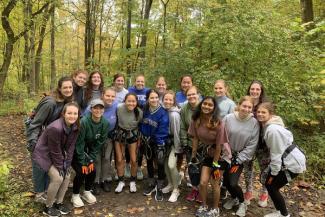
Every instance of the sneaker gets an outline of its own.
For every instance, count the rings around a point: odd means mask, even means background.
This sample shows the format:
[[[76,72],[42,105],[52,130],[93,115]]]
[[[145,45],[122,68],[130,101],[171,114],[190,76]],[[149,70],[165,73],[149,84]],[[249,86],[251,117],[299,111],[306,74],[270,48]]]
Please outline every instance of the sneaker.
[[[170,184],[169,184],[162,189],[162,193],[166,194],[172,191],[173,190],[173,186]]]
[[[212,208],[211,210],[206,213],[205,217],[219,217],[219,208]]]
[[[157,187],[156,186],[156,190],[155,199],[157,201],[163,201],[163,196],[162,189]]]
[[[201,196],[198,192],[198,196],[197,194],[195,201],[198,203],[202,203],[203,201]]]
[[[221,186],[220,189],[220,198],[221,200],[225,200],[227,198],[228,194],[227,188],[223,186]]]
[[[268,203],[268,194],[266,193],[262,193],[259,198],[258,204],[259,206],[265,208],[263,207],[267,207]]]
[[[171,196],[169,197],[168,201],[173,203],[176,202],[180,194],[179,189],[174,189],[172,192]]]
[[[135,181],[131,181],[129,187],[130,187],[130,191],[131,193],[135,193],[137,190]]]
[[[92,189],[92,193],[95,195],[99,195],[100,193],[100,184],[97,182],[95,182]]]
[[[125,182],[123,181],[119,181],[118,185],[115,190],[115,193],[121,193],[122,192],[125,185]]]
[[[82,207],[84,206],[84,204],[80,197],[80,194],[72,194],[72,196],[71,201],[73,205],[75,208]]]
[[[241,203],[240,202],[238,210],[236,211],[236,215],[241,217],[245,217],[246,216],[247,206],[245,203],[245,202]]]
[[[179,178],[178,185],[181,185],[182,181],[184,177],[184,172],[182,171],[180,172],[179,173]]]
[[[249,205],[250,205],[250,201],[253,199],[253,195],[251,191],[246,191],[244,194],[244,199],[246,204]]]
[[[63,215],[64,215],[68,214],[72,211],[62,203],[56,204],[58,203],[54,203],[54,207]]]
[[[190,201],[194,201],[199,193],[198,190],[197,190],[193,188],[192,187],[192,191],[186,196],[186,200]]]
[[[130,178],[131,177],[130,164],[126,164],[125,167],[124,177],[126,178]]]
[[[60,211],[53,207],[46,207],[46,205],[43,211],[43,215],[44,214],[51,217],[57,217],[61,216],[61,215]]]
[[[47,197],[46,193],[42,192],[44,193],[37,193],[36,192],[34,201],[38,203],[46,204]]]
[[[263,216],[265,217],[281,217],[282,216],[280,212],[281,211],[276,210],[278,211],[276,211],[272,213],[270,213],[266,215]]]
[[[149,196],[154,192],[156,191],[156,186],[151,184],[149,184],[146,188],[143,193],[145,196]]]
[[[195,216],[198,217],[205,217],[208,211],[208,206],[201,205],[197,211],[196,212]]]
[[[95,201],[97,201],[95,196],[89,191],[84,191],[83,196],[82,194],[82,199],[83,199],[89,204],[93,204],[97,202]]]
[[[102,183],[102,187],[105,192],[110,192],[111,190],[111,181],[107,181],[107,180],[103,182]]]
[[[141,167],[138,167],[137,170],[137,180],[143,180],[144,177]]]
[[[237,198],[231,198],[222,206],[226,209],[229,210],[233,208],[235,206],[239,204],[239,202]]]

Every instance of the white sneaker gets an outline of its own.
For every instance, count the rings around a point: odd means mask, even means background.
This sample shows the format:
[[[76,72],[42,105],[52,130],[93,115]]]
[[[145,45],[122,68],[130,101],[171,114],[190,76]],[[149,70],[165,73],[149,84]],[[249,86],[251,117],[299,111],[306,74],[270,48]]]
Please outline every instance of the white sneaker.
[[[80,194],[72,194],[72,196],[71,201],[73,205],[75,208],[82,207],[84,206],[84,204],[80,197]]]
[[[125,182],[123,181],[119,181],[118,185],[115,190],[115,193],[121,193],[122,192],[125,185]]]
[[[284,216],[279,212],[281,211],[276,210],[278,211],[265,215],[263,216],[266,217],[290,217],[290,214],[286,215],[288,216]]]
[[[244,202],[242,203],[240,203],[239,206],[238,211],[237,209],[236,215],[242,217],[246,216],[247,206]]]
[[[138,167],[137,170],[137,180],[143,180],[144,175],[143,174],[141,167]]]
[[[239,202],[237,198],[231,198],[222,206],[226,209],[229,210],[233,208],[235,206],[239,204]]]
[[[135,181],[131,181],[129,187],[130,187],[130,191],[131,193],[135,193],[137,190],[136,184]]]
[[[205,216],[210,217],[219,217],[220,212],[219,214],[219,208],[211,208],[213,209],[209,209],[211,210],[207,212]]]
[[[96,201],[97,201],[95,196],[89,191],[84,191],[83,196],[82,194],[82,199],[84,199],[87,203],[92,204],[96,203]]]
[[[168,201],[173,203],[176,202],[180,194],[179,189],[174,189],[172,192],[172,193],[169,199],[168,200]]]
[[[170,184],[169,184],[162,189],[162,193],[166,194],[172,191],[173,190],[173,186]]]

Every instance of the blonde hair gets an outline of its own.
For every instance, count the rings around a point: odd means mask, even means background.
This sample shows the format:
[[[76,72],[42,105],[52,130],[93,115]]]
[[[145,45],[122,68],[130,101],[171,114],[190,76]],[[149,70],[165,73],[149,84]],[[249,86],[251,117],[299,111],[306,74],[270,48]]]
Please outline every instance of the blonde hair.
[[[215,86],[217,83],[221,83],[224,85],[226,92],[225,90],[225,94],[228,98],[232,98],[231,97],[229,93],[229,87],[225,80],[221,79],[217,80],[216,79]]]
[[[172,95],[174,100],[173,106],[176,106],[176,96],[174,91],[172,90],[166,90],[166,91],[163,96],[162,99],[163,101],[165,97],[168,93],[169,94]]]

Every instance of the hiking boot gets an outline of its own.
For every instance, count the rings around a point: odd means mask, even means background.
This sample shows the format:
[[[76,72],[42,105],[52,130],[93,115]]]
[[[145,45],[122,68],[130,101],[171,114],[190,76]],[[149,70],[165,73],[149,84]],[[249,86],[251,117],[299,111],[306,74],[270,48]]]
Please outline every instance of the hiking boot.
[[[143,195],[148,196],[149,196],[154,192],[156,191],[156,187],[155,182],[153,179],[149,179],[151,180],[148,180],[148,183],[143,193]]]
[[[108,180],[104,181],[102,184],[102,187],[105,192],[110,192],[111,190],[111,181],[106,181]]]
[[[190,201],[194,201],[199,193],[198,190],[197,190],[193,188],[192,187],[192,191],[186,196],[186,200]]]
[[[65,215],[70,213],[72,211],[62,203],[56,204],[58,203],[54,203],[54,207],[58,210],[59,210],[62,215]]]
[[[118,185],[115,190],[115,193],[121,193],[122,192],[125,185],[125,182],[123,181],[119,181]]]
[[[259,198],[258,204],[259,206],[265,208],[263,207],[267,207],[268,203],[268,194],[266,193],[262,193]]]
[[[163,195],[162,190],[160,187],[159,189],[157,185],[156,189],[155,200],[158,201],[163,201]]]
[[[208,211],[205,215],[205,217],[219,217],[219,208],[214,208],[210,209],[210,211]]]
[[[137,170],[137,180],[141,181],[141,179],[142,181],[144,177],[141,167],[138,167]]]
[[[92,189],[92,193],[95,195],[99,195],[100,193],[100,184],[97,182],[95,182]]]
[[[61,216],[61,215],[60,211],[53,207],[54,206],[50,207],[46,207],[46,205],[43,211],[43,215],[44,214],[51,217],[57,217]]]
[[[198,217],[205,217],[206,213],[207,215],[208,210],[208,206],[205,206],[201,205],[196,212],[195,216]]]
[[[172,191],[173,190],[173,186],[170,184],[169,184],[162,189],[162,193],[166,194]]]
[[[129,187],[130,187],[130,191],[131,193],[135,193],[137,190],[136,184],[135,181],[131,181]]]
[[[126,164],[125,166],[124,177],[126,178],[130,178],[131,177],[130,164]]]
[[[173,203],[176,202],[180,194],[179,189],[174,189],[172,192],[171,196],[169,197],[168,201]]]
[[[92,204],[96,203],[96,201],[97,201],[95,196],[89,191],[84,191],[83,196],[82,194],[82,199],[84,199],[87,203]]]
[[[231,198],[222,206],[226,209],[229,210],[233,208],[235,206],[239,204],[239,202],[237,198]]]
[[[250,201],[253,199],[253,195],[251,191],[246,191],[244,194],[244,199],[246,204],[249,205],[250,205]]]
[[[245,203],[245,202],[241,203],[240,202],[238,210],[236,211],[236,215],[242,217],[246,216],[247,206]]]
[[[84,205],[84,204],[80,197],[80,194],[72,194],[72,196],[71,201],[74,207],[76,208],[83,207]]]

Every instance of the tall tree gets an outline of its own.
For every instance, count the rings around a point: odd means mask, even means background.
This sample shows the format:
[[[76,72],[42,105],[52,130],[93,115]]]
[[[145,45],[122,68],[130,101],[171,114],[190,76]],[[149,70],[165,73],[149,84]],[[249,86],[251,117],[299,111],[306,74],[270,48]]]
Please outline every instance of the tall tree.
[[[311,0],[300,0],[301,9],[302,23],[305,23],[310,22],[314,20],[313,3],[313,1]]]
[[[55,88],[56,80],[56,70],[55,53],[55,33],[56,29],[55,24],[55,4],[53,4],[51,10],[50,9],[51,17],[51,36],[50,47],[51,59],[50,76],[51,79],[50,84],[50,88],[51,90]]]
[[[129,82],[129,86],[131,85],[130,82],[131,84],[130,80],[132,72],[132,67],[130,55],[131,45],[131,27],[132,9],[132,0],[128,0],[127,11],[127,31],[126,48],[128,53],[127,56],[127,79]]]

